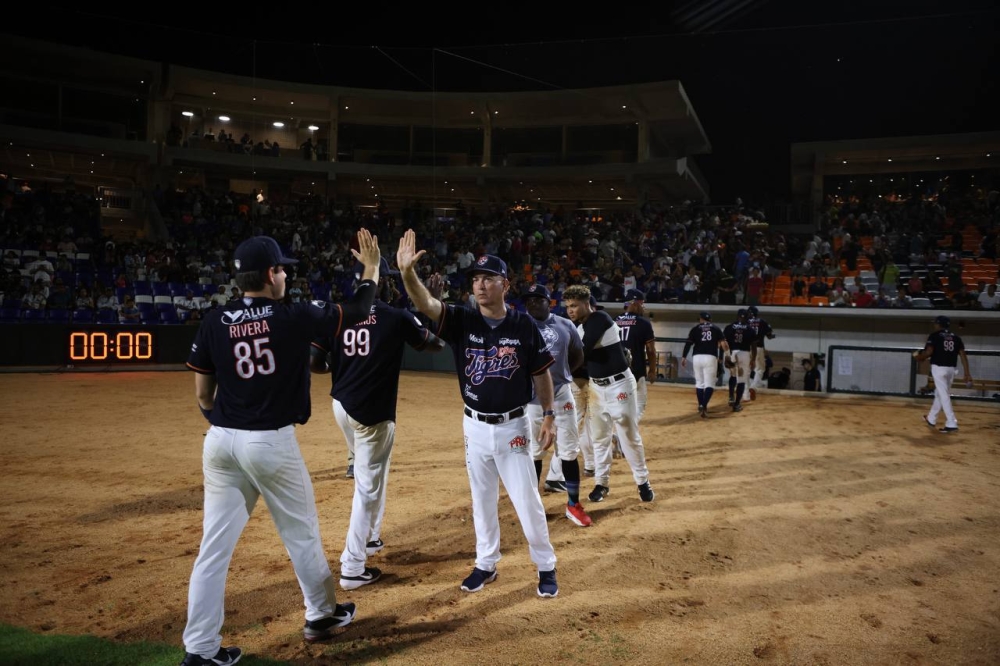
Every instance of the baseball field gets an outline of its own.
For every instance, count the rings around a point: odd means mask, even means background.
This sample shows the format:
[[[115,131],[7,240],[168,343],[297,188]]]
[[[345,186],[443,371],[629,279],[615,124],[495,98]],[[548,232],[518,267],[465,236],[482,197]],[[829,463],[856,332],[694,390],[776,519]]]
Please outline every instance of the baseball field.
[[[560,593],[556,599],[537,598],[535,573],[513,509],[501,490],[502,560],[497,581],[474,595],[458,589],[474,562],[474,537],[461,431],[461,402],[454,376],[403,373],[382,551],[368,561],[385,572],[382,581],[337,597],[358,603],[357,620],[329,643],[306,645],[302,639],[302,598],[287,556],[261,501],[237,548],[229,576],[224,644],[241,646],[251,657],[294,663],[479,664],[1000,664],[1000,405],[956,403],[961,430],[952,436],[930,431],[922,422],[926,401],[822,398],[763,393],[740,414],[729,413],[723,393],[715,395],[709,420],[698,419],[693,388],[653,386],[642,428],[656,501],[641,504],[624,461],[614,461],[610,495],[602,504],[585,503],[595,525],[579,529],[563,517],[564,496],[543,495],[558,562]],[[196,407],[191,373],[0,374],[2,428],[0,530],[0,622],[44,635],[96,636],[120,644],[141,642],[168,645],[181,661],[188,578],[201,539],[201,443],[207,425]],[[330,412],[327,378],[313,378],[313,419],[296,432],[314,483],[325,550],[337,574],[354,486],[345,476],[345,449]],[[1,651],[0,664],[18,660]]]

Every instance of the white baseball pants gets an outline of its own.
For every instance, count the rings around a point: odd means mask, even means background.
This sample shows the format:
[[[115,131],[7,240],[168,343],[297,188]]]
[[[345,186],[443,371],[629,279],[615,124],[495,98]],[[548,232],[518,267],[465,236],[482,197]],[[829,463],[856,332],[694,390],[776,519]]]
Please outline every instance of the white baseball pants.
[[[579,443],[584,462],[584,469],[594,470],[594,456],[593,441],[588,414],[589,392],[589,379],[574,379],[571,388],[577,408]]]
[[[234,549],[259,497],[263,497],[290,558],[304,598],[306,620],[317,620],[333,614],[336,602],[334,583],[322,545],[311,479],[300,452],[293,425],[270,431],[249,431],[211,426],[206,434],[203,451],[204,503],[203,537],[190,580],[187,623],[183,635],[186,652],[213,656],[221,647],[226,577]]]
[[[620,426],[625,436],[618,439],[625,457],[631,468],[636,485],[641,485],[649,480],[642,440],[638,428],[638,410],[636,397],[637,383],[630,370],[626,370],[623,378],[606,386],[599,386],[591,378],[589,390],[588,418],[593,439],[595,466],[595,483],[609,488],[610,471],[612,462],[612,432],[616,426]]]
[[[748,380],[749,384],[756,390],[766,386],[764,380],[764,375],[766,367],[766,360],[765,349],[762,347],[757,350],[754,368],[754,378],[752,381]]]
[[[696,388],[703,389],[715,386],[717,377],[718,361],[716,355],[702,354],[697,354],[693,356],[693,373],[696,384]]]
[[[333,400],[333,411],[336,420],[354,454],[354,491],[351,515],[345,547],[340,559],[342,576],[358,576],[364,573],[366,558],[366,543],[379,538],[385,509],[387,479],[394,439],[395,423],[391,421],[384,421],[373,426],[367,426],[350,417],[339,401]]]
[[[636,377],[636,396],[637,416],[636,420],[637,424],[641,421],[643,415],[647,404],[647,382],[645,377]],[[616,424],[615,428],[615,432],[620,443],[624,439],[625,435],[624,427]]]
[[[941,366],[931,364],[931,372],[935,385],[935,397],[931,409],[927,416],[928,422],[935,423],[939,414],[943,408],[946,418],[945,427],[958,427],[957,420],[953,408],[950,393],[950,389],[957,372],[957,368],[952,366]]]
[[[475,566],[483,571],[494,571],[500,559],[500,529],[498,517],[499,484],[501,480],[512,502],[529,546],[529,554],[539,571],[549,571],[555,568],[556,557],[549,538],[544,507],[539,494],[534,464],[530,454],[530,430],[527,416],[522,416],[493,426],[469,416],[463,416],[467,469],[471,487],[477,556]]]

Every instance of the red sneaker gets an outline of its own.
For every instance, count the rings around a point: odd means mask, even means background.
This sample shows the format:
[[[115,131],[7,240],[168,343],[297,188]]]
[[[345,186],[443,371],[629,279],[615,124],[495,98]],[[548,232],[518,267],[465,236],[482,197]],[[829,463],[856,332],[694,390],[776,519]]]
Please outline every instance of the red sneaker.
[[[587,527],[592,524],[592,520],[586,512],[581,504],[578,503],[574,505],[567,504],[566,513],[566,517],[579,526],[583,527]]]

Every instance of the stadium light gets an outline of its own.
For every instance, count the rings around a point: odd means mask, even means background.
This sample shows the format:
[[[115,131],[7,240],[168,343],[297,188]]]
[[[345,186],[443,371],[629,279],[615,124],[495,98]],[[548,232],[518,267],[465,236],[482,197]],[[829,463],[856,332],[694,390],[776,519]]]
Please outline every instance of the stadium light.
[[[279,121],[275,121],[273,124],[274,127],[278,128],[282,128],[284,127],[284,123]]]
[[[842,162],[843,164],[847,164],[848,162],[847,160],[843,160]]]
[[[319,127],[315,125],[309,125],[308,128],[311,131],[315,131],[319,129]]]
[[[221,115],[217,117],[219,121],[226,122],[230,121],[230,117],[225,115]]]
[[[938,156],[935,157],[936,160],[940,160],[940,157]]]
[[[892,158],[888,158],[887,162],[888,160],[888,162],[892,162]]]
[[[194,113],[189,111],[184,111],[183,110],[182,115],[189,118],[194,116]]]

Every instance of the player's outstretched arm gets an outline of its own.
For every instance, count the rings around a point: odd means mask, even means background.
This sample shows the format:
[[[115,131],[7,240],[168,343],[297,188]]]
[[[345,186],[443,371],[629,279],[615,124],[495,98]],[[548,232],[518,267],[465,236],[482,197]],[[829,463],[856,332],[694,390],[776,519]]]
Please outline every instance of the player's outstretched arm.
[[[365,266],[362,275],[362,280],[371,280],[377,283],[379,279],[380,253],[377,237],[372,235],[367,229],[361,228],[358,232],[359,251],[351,249],[352,255]]]
[[[397,255],[397,264],[401,273],[407,293],[417,309],[419,311],[435,322],[439,322],[443,308],[441,301],[435,298],[417,276],[415,268],[420,258],[425,254],[425,250],[417,250],[415,232],[409,228],[400,239]]]

